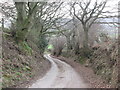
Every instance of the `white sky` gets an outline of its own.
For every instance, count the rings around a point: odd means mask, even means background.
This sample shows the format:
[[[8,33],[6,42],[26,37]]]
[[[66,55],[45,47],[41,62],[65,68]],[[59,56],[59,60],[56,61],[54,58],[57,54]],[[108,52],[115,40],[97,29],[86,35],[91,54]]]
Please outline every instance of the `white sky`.
[[[118,8],[118,4],[119,0],[108,0],[107,5],[107,6],[111,6],[110,7],[105,9],[107,10],[111,10],[111,8],[115,8],[115,7]],[[17,2],[22,1],[22,2],[27,1],[33,1],[31,2],[38,1],[52,1],[50,2],[55,1],[60,1],[58,0],[13,0],[15,1],[19,1]],[[14,1],[12,0],[0,0],[0,4],[1,3],[9,2],[10,4]],[[79,0],[60,0],[65,2],[76,1],[81,1]],[[90,0],[94,3],[96,0]],[[0,19],[2,16],[0,12],[0,14]],[[99,2],[104,0],[98,0]],[[87,1],[89,0],[85,0],[83,1]],[[82,1],[84,0],[80,0]],[[67,6],[66,7],[67,9]],[[117,10],[118,9],[116,9],[116,10]]]
[[[114,10],[112,10],[112,8],[117,8],[115,9],[116,12],[118,10],[118,2],[119,2],[119,0],[108,0],[108,2],[107,2],[107,6],[110,6],[110,7],[105,8],[105,11],[108,11],[108,10],[111,11],[111,10],[114,11]],[[10,4],[13,3],[13,0],[0,0],[0,3],[4,3],[7,2],[10,3]],[[18,2],[21,1],[24,2],[24,1],[32,1],[33,3],[34,1],[45,1],[45,0],[15,0],[15,1],[18,1]],[[67,7],[62,9],[62,14],[63,12],[68,13],[66,12],[66,9],[68,9],[68,6],[66,6]],[[69,1],[78,1],[78,0],[61,0],[61,1],[69,2]],[[0,21],[2,19],[2,14],[0,13]],[[59,0],[49,0],[51,3],[52,1],[59,1]],[[96,0],[91,0],[94,3]],[[100,2],[104,0],[98,0]],[[89,0],[84,0],[84,2]],[[67,14],[66,14],[66,17],[69,17],[69,16],[67,16]],[[82,2],[83,0],[81,0]],[[79,1],[80,1],[80,0]],[[118,12],[117,12],[118,13]]]

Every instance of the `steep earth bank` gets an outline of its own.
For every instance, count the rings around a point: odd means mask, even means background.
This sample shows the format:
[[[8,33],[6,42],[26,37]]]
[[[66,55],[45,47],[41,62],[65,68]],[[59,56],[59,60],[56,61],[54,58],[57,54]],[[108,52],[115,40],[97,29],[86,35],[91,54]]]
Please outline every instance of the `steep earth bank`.
[[[117,88],[119,86],[118,73],[118,43],[116,40],[114,43],[109,42],[108,44],[108,42],[100,45],[96,47],[93,47],[93,52],[89,58],[90,59],[85,58],[85,59],[80,55],[74,55],[73,53],[69,52],[70,53],[64,52],[61,57],[57,57],[62,60],[63,60],[73,66],[77,71],[78,72],[83,76],[84,80],[86,80],[87,83],[90,83],[91,87],[98,88],[102,88],[100,87],[105,88],[103,87],[108,88]],[[80,64],[81,63],[83,64]]]
[[[116,41],[117,42],[107,44],[100,46],[96,50],[95,49],[93,54],[90,58],[90,59],[87,60],[87,63],[89,67],[93,67],[92,68],[97,75],[101,76],[101,78],[102,78],[107,82],[105,83],[109,83],[110,84],[112,88],[118,87],[119,83],[118,85],[118,42]]]
[[[49,62],[42,57],[42,55],[40,55],[39,51],[35,51],[40,49],[37,48],[36,46],[36,50],[32,48],[29,50],[32,51],[26,54],[23,50],[23,49],[19,48],[21,47],[17,45],[12,38],[7,36],[7,38],[4,34],[3,36],[2,49],[2,78],[3,76],[2,81],[2,86],[3,88],[10,87],[25,87],[28,83],[32,83],[34,81],[38,78],[43,77],[45,73],[49,70],[50,66],[50,62]]]

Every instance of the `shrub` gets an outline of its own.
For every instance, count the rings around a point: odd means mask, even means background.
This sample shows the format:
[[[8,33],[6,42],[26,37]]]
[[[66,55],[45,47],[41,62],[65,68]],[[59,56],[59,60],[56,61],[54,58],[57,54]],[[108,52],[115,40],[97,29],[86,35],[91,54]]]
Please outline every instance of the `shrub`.
[[[29,44],[28,46],[27,42],[24,41],[19,43],[19,47],[21,50],[22,51],[23,51],[27,54],[31,55],[32,54],[32,50],[30,46],[29,48]]]

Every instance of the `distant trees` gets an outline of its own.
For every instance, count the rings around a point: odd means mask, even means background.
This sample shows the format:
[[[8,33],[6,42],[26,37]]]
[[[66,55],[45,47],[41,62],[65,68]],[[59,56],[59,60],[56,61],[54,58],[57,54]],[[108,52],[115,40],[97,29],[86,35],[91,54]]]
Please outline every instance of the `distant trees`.
[[[61,55],[62,51],[65,46],[66,40],[64,36],[59,36],[52,38],[50,41],[52,44],[54,48],[52,54],[53,52],[53,55],[57,56]]]
[[[27,39],[34,41],[32,42],[37,43],[38,47],[42,50],[39,50],[43,52],[41,53],[43,53],[46,46],[47,46],[47,42],[48,42],[46,39],[46,34],[49,34],[50,31],[49,30],[53,27],[53,23],[57,20],[63,16],[61,15],[60,15],[57,13],[62,4],[60,1],[60,3],[56,2],[50,2],[52,3],[46,2],[39,2],[37,8],[38,8],[35,14],[33,15],[31,25],[30,31],[27,37],[29,38]]]
[[[101,28],[101,26],[96,24],[95,23],[102,17],[105,12],[106,11],[103,11],[106,6],[107,1],[105,0],[101,2],[99,2],[97,1],[92,3],[91,0],[89,0],[84,2],[80,1],[72,2],[69,3],[70,8],[69,12],[70,10],[70,15],[72,18],[69,24],[68,22],[65,26],[61,27],[60,28],[60,23],[55,25],[57,26],[57,30],[58,29],[62,31],[62,30],[66,30],[66,32],[60,32],[66,37],[67,43],[66,41],[68,50],[72,49],[73,50],[74,50],[76,54],[79,53],[79,48],[82,47],[83,45],[84,49],[84,53],[86,56],[88,51],[89,53],[89,47],[91,44],[92,46],[94,42],[96,37],[97,37],[97,32],[98,32],[97,30]],[[81,43],[81,46],[80,45]]]
[[[74,37],[74,35],[73,35],[75,32],[75,30],[73,30],[74,26],[72,20],[73,19],[68,19],[67,21],[67,18],[64,18],[64,20],[59,22],[60,23],[55,23],[54,25],[56,28],[57,29],[60,31],[61,35],[63,35],[66,39],[66,43],[67,51],[74,49],[73,48],[73,44],[72,37]],[[65,24],[61,24],[61,22],[63,23]]]
[[[79,54],[79,50],[83,47],[85,55],[87,55],[87,53],[89,50],[89,46],[92,46],[98,35],[99,28],[100,30],[102,26],[100,24],[103,22],[100,22],[100,18],[104,18],[109,16],[103,15],[109,12],[104,11],[104,9],[106,6],[107,0],[105,0],[100,2],[96,0],[97,1],[93,2],[90,0],[86,1],[79,1],[71,2],[64,4],[64,3],[60,1],[61,2],[14,2],[14,5],[7,5],[3,4],[1,5],[2,9],[2,13],[4,13],[4,16],[9,17],[11,22],[12,35],[18,43],[25,41],[31,41],[35,44],[40,48],[41,48],[42,53],[43,53],[48,41],[47,41],[46,37],[53,34],[57,34],[61,33],[60,35],[65,37],[66,41],[67,51],[72,50],[77,54]],[[62,10],[67,4],[69,8],[69,11],[67,8],[67,11]],[[69,14],[70,17],[65,18],[64,15],[65,17],[67,13],[65,12],[69,12],[70,16]],[[59,43],[59,40],[55,40],[56,42],[58,41]]]
[[[61,26],[60,22],[57,26],[56,24],[56,28],[60,31],[61,31],[61,35],[65,36],[66,40],[66,45],[68,53],[71,49],[75,54],[79,54],[81,52],[79,52],[80,50],[83,46],[84,35],[84,31],[81,24],[78,19],[76,19],[73,15],[73,18],[68,20],[65,19],[64,21],[66,21],[63,23],[66,23],[67,20],[68,23],[67,24],[61,27],[59,26]],[[88,35],[89,39],[88,42],[89,46],[91,46],[95,43],[94,42],[98,36],[101,31],[102,27],[103,28],[102,26],[98,24],[96,24],[92,25],[92,26],[89,30]]]

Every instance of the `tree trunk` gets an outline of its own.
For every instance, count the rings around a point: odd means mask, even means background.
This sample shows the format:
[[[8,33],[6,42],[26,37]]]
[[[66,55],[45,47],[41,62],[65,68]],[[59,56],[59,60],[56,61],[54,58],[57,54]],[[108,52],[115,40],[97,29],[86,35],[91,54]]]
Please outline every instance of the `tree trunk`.
[[[67,41],[67,50],[71,50],[72,48],[70,40],[70,36],[66,37]]]
[[[15,6],[17,11],[17,23],[16,21],[17,25],[17,29],[20,30],[24,25],[24,23],[23,23],[26,18],[27,14],[26,16],[25,5],[25,3],[23,2],[15,2]]]
[[[57,55],[55,56],[57,56],[61,55],[62,51],[62,49],[59,49]]]
[[[74,48],[75,54],[79,54],[79,43],[77,41]]]
[[[31,6],[31,9],[29,6],[29,10],[27,14],[26,11],[26,6],[25,2],[15,2],[15,6],[17,11],[17,16],[16,29],[16,33],[15,38],[18,43],[24,41],[25,40],[27,36],[28,30],[31,24],[31,20],[34,12],[33,12],[37,6],[37,2],[35,5],[34,2]],[[33,7],[35,8],[32,8]]]
[[[24,24],[26,18],[25,7],[24,3],[25,4],[24,2],[15,2],[15,6],[17,11],[17,17],[16,26],[16,30],[15,41],[16,39],[17,43],[23,41],[24,41],[25,36],[27,31],[27,28],[23,26],[25,26],[25,22]]]
[[[88,49],[88,31],[85,27],[84,32],[84,36],[83,45],[85,49]]]
[[[86,28],[84,28],[84,34],[83,47],[83,53],[85,57],[88,57],[90,53],[90,51],[88,45],[88,29]]]
[[[2,17],[2,30],[4,30],[4,19]]]

